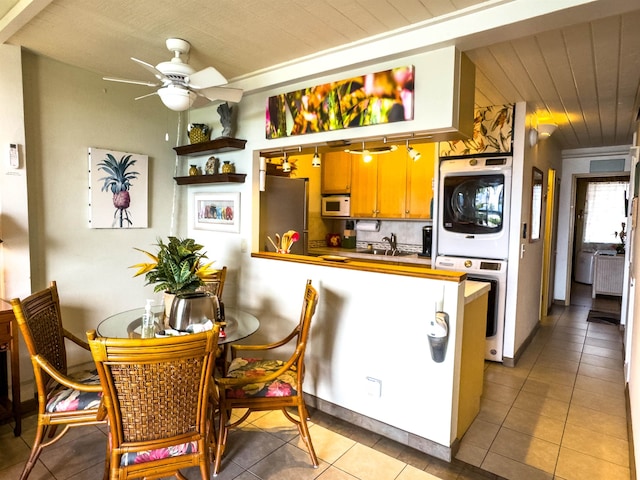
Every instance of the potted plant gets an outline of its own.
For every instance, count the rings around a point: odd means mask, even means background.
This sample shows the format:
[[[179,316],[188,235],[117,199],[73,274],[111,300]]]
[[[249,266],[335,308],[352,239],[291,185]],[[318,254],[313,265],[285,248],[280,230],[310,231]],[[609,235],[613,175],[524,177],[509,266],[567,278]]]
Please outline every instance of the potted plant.
[[[147,255],[153,261],[148,263],[139,263],[129,268],[139,268],[134,276],[145,274],[146,285],[155,284],[154,292],[165,292],[165,302],[170,306],[175,295],[194,292],[208,279],[216,274],[217,270],[211,268],[212,262],[205,263],[203,260],[207,258],[205,253],[201,251],[204,247],[189,238],[182,239],[170,235],[166,243],[160,238],[157,244],[158,250],[156,254],[137,248],[135,249]]]

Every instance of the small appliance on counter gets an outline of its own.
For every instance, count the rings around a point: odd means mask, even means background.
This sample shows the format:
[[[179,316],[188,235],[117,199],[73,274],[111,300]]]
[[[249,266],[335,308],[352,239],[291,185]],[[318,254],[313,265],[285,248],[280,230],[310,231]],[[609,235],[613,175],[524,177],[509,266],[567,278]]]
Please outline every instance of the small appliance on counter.
[[[433,229],[432,226],[427,225],[422,228],[422,252],[417,254],[418,256],[425,257],[432,257],[432,233]]]
[[[356,248],[356,231],[354,228],[354,220],[347,220],[345,223],[345,229],[343,234],[342,245],[343,248],[353,249]]]

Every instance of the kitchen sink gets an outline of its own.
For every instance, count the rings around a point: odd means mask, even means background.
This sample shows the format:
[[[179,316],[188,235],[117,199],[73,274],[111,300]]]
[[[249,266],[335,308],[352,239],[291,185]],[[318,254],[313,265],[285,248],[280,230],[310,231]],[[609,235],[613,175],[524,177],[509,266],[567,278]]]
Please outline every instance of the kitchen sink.
[[[389,251],[382,249],[370,249],[372,250],[366,249],[368,250],[361,250],[356,253],[384,256],[391,257],[396,257],[407,256],[415,254],[415,252],[408,252],[398,251],[392,255]]]

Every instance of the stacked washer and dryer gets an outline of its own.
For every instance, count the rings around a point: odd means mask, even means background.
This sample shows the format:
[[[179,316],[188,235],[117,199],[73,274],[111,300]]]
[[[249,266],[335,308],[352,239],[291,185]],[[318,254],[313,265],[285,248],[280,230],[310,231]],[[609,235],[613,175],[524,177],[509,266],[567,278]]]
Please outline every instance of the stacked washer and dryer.
[[[508,155],[482,158],[441,158],[439,168],[436,249],[435,268],[466,272],[468,279],[491,283],[487,316],[485,359],[502,363],[505,319],[507,275],[507,262],[509,251],[509,240],[512,167],[512,157]]]

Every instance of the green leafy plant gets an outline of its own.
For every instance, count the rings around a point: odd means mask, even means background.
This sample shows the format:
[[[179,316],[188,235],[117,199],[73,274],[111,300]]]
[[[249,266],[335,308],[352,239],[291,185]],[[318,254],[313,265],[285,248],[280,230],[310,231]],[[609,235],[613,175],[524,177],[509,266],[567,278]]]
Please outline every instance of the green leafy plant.
[[[193,292],[207,280],[213,276],[218,271],[210,267],[214,262],[204,263],[203,260],[207,258],[205,253],[201,252],[203,246],[189,238],[181,239],[177,237],[169,236],[167,244],[158,238],[158,252],[154,254],[138,248],[134,248],[147,255],[153,261],[149,263],[142,263],[131,266],[130,268],[139,268],[134,276],[145,274],[146,285],[155,284],[154,292],[164,291],[174,294]]]

